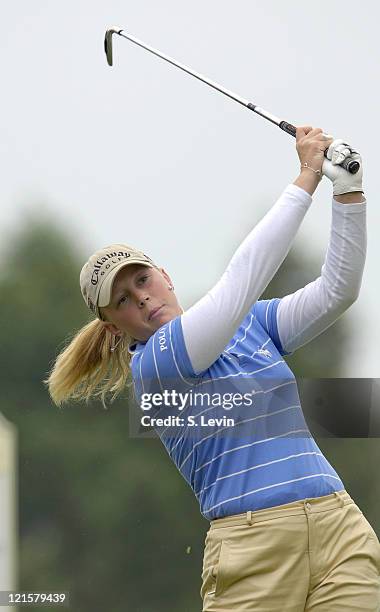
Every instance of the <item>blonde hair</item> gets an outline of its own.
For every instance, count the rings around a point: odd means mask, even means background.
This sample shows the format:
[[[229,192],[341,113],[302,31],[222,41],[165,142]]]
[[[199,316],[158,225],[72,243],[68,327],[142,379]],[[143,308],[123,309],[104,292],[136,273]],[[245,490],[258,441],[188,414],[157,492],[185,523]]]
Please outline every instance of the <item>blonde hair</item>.
[[[111,404],[126,386],[130,386],[132,382],[128,383],[131,355],[128,350],[128,345],[132,339],[124,333],[115,351],[111,352],[113,336],[100,319],[94,319],[69,338],[64,349],[59,354],[47,379],[43,381],[47,386],[53,402],[59,407],[62,403],[72,399],[89,401],[91,397],[100,397],[104,408],[106,408],[105,397],[107,393],[112,393]]]

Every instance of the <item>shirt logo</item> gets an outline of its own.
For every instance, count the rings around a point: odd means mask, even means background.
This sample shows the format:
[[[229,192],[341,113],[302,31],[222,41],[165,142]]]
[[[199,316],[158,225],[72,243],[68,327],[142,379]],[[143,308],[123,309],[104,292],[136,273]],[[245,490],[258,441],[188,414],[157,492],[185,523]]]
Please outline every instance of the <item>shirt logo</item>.
[[[162,330],[159,330],[158,340],[160,349],[160,352],[167,350],[168,350],[168,345],[167,347],[166,340],[165,329],[160,329]]]
[[[269,358],[272,357],[272,353],[267,349],[266,349],[261,348],[257,350],[257,353]]]

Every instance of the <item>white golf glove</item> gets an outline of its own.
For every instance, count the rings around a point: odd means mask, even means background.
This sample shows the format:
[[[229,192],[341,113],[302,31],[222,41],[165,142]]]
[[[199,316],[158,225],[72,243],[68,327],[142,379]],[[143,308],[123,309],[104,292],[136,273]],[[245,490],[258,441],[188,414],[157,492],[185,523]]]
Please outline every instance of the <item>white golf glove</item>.
[[[327,158],[324,159],[322,167],[322,174],[328,177],[333,183],[333,196],[356,191],[363,192],[362,181],[363,172],[361,155],[352,149],[353,148],[341,139],[335,139],[329,147],[327,153]],[[360,162],[360,170],[355,174],[351,174],[340,165],[347,157]]]

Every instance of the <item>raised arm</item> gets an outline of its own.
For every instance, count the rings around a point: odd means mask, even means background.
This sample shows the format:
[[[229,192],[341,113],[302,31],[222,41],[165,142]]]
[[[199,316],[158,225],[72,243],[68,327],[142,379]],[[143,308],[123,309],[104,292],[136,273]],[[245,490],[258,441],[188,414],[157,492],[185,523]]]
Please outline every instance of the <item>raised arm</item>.
[[[312,196],[319,182],[319,176],[314,172],[302,172],[293,183],[287,187],[275,204],[250,233],[236,251],[223,275],[214,287],[192,307],[182,315],[182,327],[187,351],[195,372],[200,372],[209,367],[223,351],[249,310],[265,289],[288,253],[296,234],[312,200]],[[301,163],[307,162],[314,170],[322,167],[324,150],[332,143],[332,138],[326,138],[321,130],[308,127],[297,129],[297,150]]]
[[[362,194],[362,168],[359,175],[350,175],[341,168],[327,165],[326,172],[333,182],[333,191],[332,218],[329,243],[320,277],[303,288],[281,299],[277,311],[277,327],[283,349],[290,353],[317,336],[337,320],[358,297],[364,268],[366,253],[366,201]]]

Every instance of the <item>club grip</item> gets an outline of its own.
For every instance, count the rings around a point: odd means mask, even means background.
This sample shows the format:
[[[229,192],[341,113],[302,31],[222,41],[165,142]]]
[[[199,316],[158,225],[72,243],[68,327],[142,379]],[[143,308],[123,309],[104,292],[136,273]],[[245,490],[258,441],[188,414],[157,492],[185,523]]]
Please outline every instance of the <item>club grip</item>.
[[[296,127],[291,124],[290,124],[285,121],[281,121],[279,125],[279,126],[281,129],[294,137],[296,137]]]
[[[348,157],[340,165],[347,170],[350,174],[355,174],[359,171],[360,167],[360,162],[353,160]],[[285,121],[281,121],[278,126],[284,131],[296,138],[296,127],[290,124]],[[327,149],[323,155],[327,156]]]

